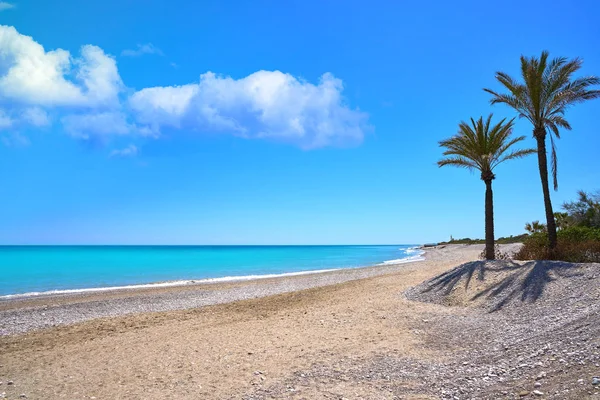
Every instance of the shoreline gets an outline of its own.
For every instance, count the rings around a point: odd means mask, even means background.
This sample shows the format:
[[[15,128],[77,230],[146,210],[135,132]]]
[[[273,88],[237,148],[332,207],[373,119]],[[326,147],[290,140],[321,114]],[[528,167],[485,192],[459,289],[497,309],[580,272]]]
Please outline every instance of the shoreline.
[[[420,250],[418,254],[412,255],[404,259],[392,260],[369,266],[311,271],[304,271],[281,274],[251,276],[247,277],[217,278],[116,287],[85,289],[78,289],[71,291],[47,292],[31,295],[12,295],[8,298],[0,298],[0,319],[4,322],[0,327],[0,336],[12,335],[79,323],[100,318],[108,318],[151,312],[164,312],[193,309],[202,307],[270,296],[326,286],[393,273],[407,266],[427,260],[425,256],[429,251]]]
[[[11,302],[13,309],[3,311],[0,302],[0,329],[13,328],[13,333],[0,337],[0,382],[11,382],[0,389],[6,398],[122,398],[235,399],[339,398],[356,399],[374,398],[443,399],[471,397],[492,398],[538,398],[541,391],[547,399],[579,399],[600,394],[592,380],[600,363],[600,330],[598,264],[572,264],[556,262],[527,262],[520,267],[509,261],[479,262],[483,245],[455,245],[428,249],[425,261],[289,277],[185,287],[159,288],[52,297]],[[472,296],[499,287],[503,290],[490,296]],[[535,299],[521,297],[532,289],[540,290]],[[504,304],[499,311],[489,312],[497,303]],[[511,251],[517,246],[507,245],[502,250]],[[427,290],[441,283],[440,290]]]
[[[421,246],[415,246],[407,249],[410,253],[407,257],[398,259],[387,260],[380,263],[351,267],[345,267],[311,270],[264,274],[238,275],[208,278],[171,280],[123,285],[93,287],[83,288],[61,289],[56,289],[44,291],[38,291],[0,295],[0,304],[5,301],[47,297],[118,291],[162,288],[167,287],[177,287],[195,285],[202,285],[218,283],[237,282],[298,276],[324,273],[342,270],[349,270],[399,264],[425,260],[424,256],[425,252]],[[416,254],[410,256],[414,251]]]
[[[419,253],[403,258],[384,261],[380,263],[354,267],[345,267],[315,270],[311,270],[279,273],[277,274],[260,274],[233,276],[228,276],[211,278],[189,279],[164,281],[126,285],[97,287],[69,289],[60,289],[52,290],[0,295],[0,303],[6,301],[57,296],[119,291],[162,288],[212,284],[219,283],[240,282],[267,279],[272,279],[315,274],[319,274],[343,270],[351,270],[416,262],[425,260],[424,256],[426,252],[419,247],[409,248],[413,249]]]

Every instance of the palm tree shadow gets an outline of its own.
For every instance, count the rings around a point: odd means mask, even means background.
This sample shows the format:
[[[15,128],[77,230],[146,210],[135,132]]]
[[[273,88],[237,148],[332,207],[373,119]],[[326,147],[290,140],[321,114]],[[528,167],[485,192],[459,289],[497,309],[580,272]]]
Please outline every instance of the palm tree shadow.
[[[548,284],[559,278],[567,278],[584,275],[576,271],[577,265],[558,261],[532,261],[520,264],[511,261],[499,262],[474,261],[462,265],[429,281],[427,286],[422,292],[428,292],[433,290],[442,291],[446,295],[450,293],[461,280],[465,280],[465,289],[469,288],[472,278],[476,272],[478,281],[484,281],[487,272],[508,274],[497,282],[490,285],[480,292],[470,298],[470,302],[484,298],[493,304],[489,311],[494,312],[501,309],[513,300],[518,299],[522,302],[534,303],[542,296]]]
[[[471,300],[475,300],[484,296],[489,299],[496,298],[499,302],[489,311],[493,312],[501,309],[512,300],[520,298],[521,302],[535,303],[542,296],[548,284],[554,281],[558,278],[567,278],[584,275],[574,269],[578,266],[574,264],[557,261],[545,261],[530,261],[521,266],[522,270],[508,276],[501,281],[474,296]]]
[[[476,274],[478,281],[485,281],[486,272],[493,270],[494,271],[502,271],[520,268],[521,265],[511,262],[507,265],[498,266],[495,262],[479,261],[473,261],[464,264],[434,278],[429,281],[426,288],[422,292],[429,292],[433,290],[439,291],[443,291],[446,295],[453,291],[456,286],[461,280],[465,279],[465,289],[469,289],[468,288],[474,275]]]

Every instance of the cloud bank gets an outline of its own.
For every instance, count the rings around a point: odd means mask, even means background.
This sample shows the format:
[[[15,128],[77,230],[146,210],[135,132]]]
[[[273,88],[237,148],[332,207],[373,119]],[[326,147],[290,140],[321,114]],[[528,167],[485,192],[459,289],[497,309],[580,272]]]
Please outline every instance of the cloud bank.
[[[116,59],[95,45],[83,45],[77,55],[61,49],[47,51],[31,37],[20,34],[14,27],[0,25],[0,132],[10,128],[47,126],[58,122],[67,134],[82,140],[98,137],[109,138],[119,136],[130,137],[176,135],[178,131],[229,134],[251,139],[264,139],[285,142],[307,149],[329,146],[346,146],[360,143],[368,127],[366,114],[348,106],[342,96],[343,82],[329,73],[324,73],[316,84],[279,71],[258,71],[240,79],[208,72],[201,74],[198,80],[182,86],[164,86],[143,88],[137,91],[126,87],[119,74]],[[126,56],[138,56],[144,54],[163,54],[156,47],[146,44],[122,53]],[[137,147],[132,145],[126,155],[137,155]]]

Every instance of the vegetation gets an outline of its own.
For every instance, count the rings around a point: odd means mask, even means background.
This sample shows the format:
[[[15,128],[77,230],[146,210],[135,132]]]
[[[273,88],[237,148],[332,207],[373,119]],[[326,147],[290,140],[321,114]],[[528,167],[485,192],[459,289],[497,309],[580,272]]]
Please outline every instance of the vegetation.
[[[557,220],[562,222],[558,224],[557,237],[557,245],[555,249],[550,249],[547,237],[547,226],[536,221],[530,224],[526,224],[526,228],[530,233],[524,241],[524,245],[515,256],[516,259],[526,260],[537,259],[558,259],[573,262],[600,262],[600,194],[592,195],[580,190],[578,200],[566,203],[562,206],[565,212],[557,214]]]
[[[495,240],[496,245],[500,244],[504,244],[523,243],[524,240],[529,237],[528,233],[515,236],[501,237]],[[457,239],[451,238],[450,240],[438,243],[438,245],[457,244],[485,244],[485,239],[477,239],[465,238]]]
[[[536,151],[532,149],[513,150],[514,145],[524,140],[524,136],[511,138],[514,119],[507,122],[503,118],[499,123],[492,125],[492,114],[484,121],[482,116],[476,121],[471,118],[471,124],[464,122],[459,123],[459,133],[448,139],[440,141],[440,146],[446,148],[443,154],[446,157],[437,162],[440,167],[450,165],[480,171],[480,177],[486,185],[485,204],[485,258],[489,260],[495,259],[494,238],[493,199],[492,182],[495,178],[494,169],[504,161],[521,158]]]
[[[446,148],[443,159],[437,162],[439,166],[452,165],[480,171],[482,179],[486,185],[485,210],[485,240],[467,238],[443,242],[439,244],[471,244],[485,242],[485,259],[498,258],[498,252],[494,245],[494,223],[492,182],[495,178],[493,168],[507,159],[522,157],[534,152],[538,153],[538,168],[542,185],[546,222],[534,221],[524,225],[528,234],[507,238],[501,238],[495,243],[511,243],[523,241],[524,245],[517,257],[521,259],[560,259],[570,261],[600,261],[600,192],[593,194],[580,191],[577,200],[563,204],[563,212],[554,212],[550,196],[547,145],[546,138],[550,143],[550,171],[552,175],[554,191],[558,189],[558,161],[554,139],[560,139],[561,129],[571,130],[571,126],[565,117],[567,109],[575,104],[600,97],[600,91],[595,88],[600,82],[597,76],[573,77],[581,68],[582,62],[580,58],[570,59],[560,57],[549,60],[549,52],[543,51],[539,58],[521,56],[520,79],[516,79],[503,72],[496,72],[496,78],[506,92],[502,93],[489,89],[483,89],[492,95],[491,104],[505,104],[515,110],[520,118],[526,118],[533,126],[533,135],[537,145],[537,150],[530,149],[513,151],[508,149],[525,138],[510,139],[514,119],[507,123],[503,120],[491,128],[491,114],[484,123],[482,117],[476,122],[471,118],[471,125],[461,121],[458,134],[451,138],[440,142],[440,146]]]
[[[577,201],[567,202],[561,206],[566,211],[554,213],[557,224],[557,232],[572,227],[581,227],[600,228],[600,191],[595,194],[590,194],[579,190],[578,195],[579,197]],[[536,221],[525,224],[525,230],[531,234],[547,232],[547,225]]]
[[[581,226],[595,228],[600,228],[600,190],[595,194],[589,194],[583,191],[579,191],[578,194],[579,197],[577,201],[569,202],[563,204],[563,208],[566,212],[562,214],[564,226]]]
[[[546,225],[536,220],[530,223],[526,223],[525,228],[524,228],[527,232],[531,234],[536,233],[546,233],[547,231]]]
[[[514,259],[523,260],[556,259],[571,262],[600,262],[600,240],[596,239],[582,239],[582,237],[591,237],[600,238],[600,230],[588,231],[592,228],[578,228],[573,232],[571,227],[557,232],[557,247],[551,252],[549,248],[546,234],[542,233],[537,233],[530,235],[524,242],[524,246],[514,255]]]
[[[561,57],[548,61],[549,52],[543,51],[539,59],[535,57],[528,58],[521,55],[521,72],[523,83],[519,82],[503,72],[496,72],[496,79],[508,90],[508,94],[501,94],[489,89],[483,89],[493,95],[492,104],[503,103],[515,109],[520,117],[528,119],[533,124],[533,135],[537,143],[538,164],[543,193],[546,216],[546,225],[550,254],[557,246],[557,230],[555,218],[551,202],[548,181],[548,167],[546,147],[546,137],[549,136],[551,147],[551,167],[555,191],[558,187],[557,172],[557,158],[554,137],[560,138],[560,127],[571,131],[571,126],[565,118],[566,109],[573,104],[600,97],[600,90],[590,90],[591,86],[599,84],[600,79],[594,76],[572,79],[574,73],[581,69],[582,61],[578,58],[571,60]]]

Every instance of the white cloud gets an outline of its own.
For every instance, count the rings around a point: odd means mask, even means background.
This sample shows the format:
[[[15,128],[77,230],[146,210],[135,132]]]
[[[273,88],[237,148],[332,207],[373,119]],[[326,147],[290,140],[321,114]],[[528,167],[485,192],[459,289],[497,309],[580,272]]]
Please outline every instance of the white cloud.
[[[101,48],[91,45],[83,45],[77,58],[64,49],[46,50],[32,38],[21,34],[13,27],[0,25],[0,103],[4,109],[0,113],[0,127],[45,126],[52,124],[49,114],[62,123],[65,133],[83,139],[124,135],[158,137],[163,129],[175,134],[177,130],[201,132],[220,132],[248,138],[264,138],[291,143],[306,149],[360,143],[368,127],[366,114],[348,106],[342,96],[343,82],[329,73],[324,73],[316,84],[279,71],[259,71],[239,79],[219,75],[209,72],[201,75],[198,81],[186,85],[143,88],[136,92],[128,91],[119,74],[115,58],[105,53]],[[161,54],[160,50],[149,43],[123,54]]]
[[[306,148],[311,148],[362,142],[366,126],[366,114],[349,108],[344,102],[341,93],[343,89],[342,81],[327,73],[323,75],[317,85],[296,78],[278,71],[259,71],[241,79],[218,76],[211,72],[201,75],[199,83],[180,86],[147,88],[134,93],[128,101],[138,121],[155,129],[166,127],[189,129],[225,131],[249,138],[270,138],[291,142]]]
[[[30,37],[19,34],[13,27],[0,26],[0,70],[6,71],[0,78],[0,94],[11,99],[36,104],[50,104],[80,102],[84,99],[79,89],[71,82],[64,79],[64,74],[69,72],[70,64],[70,57],[69,52],[60,49],[53,51],[45,52],[42,46],[36,42]]]
[[[24,110],[21,115],[23,120],[31,125],[39,127],[46,126],[50,125],[50,119],[46,111],[38,107],[31,107]]]
[[[162,51],[151,43],[147,43],[145,44],[138,44],[136,49],[127,49],[122,51],[121,55],[129,57],[136,57],[141,56],[145,54],[154,54],[162,56],[165,54]]]
[[[61,121],[66,132],[73,137],[83,139],[87,139],[91,136],[101,136],[126,135],[135,132],[135,127],[127,122],[126,116],[120,112],[96,112],[98,113],[78,114],[68,115],[62,118]]]
[[[114,58],[106,55],[100,47],[89,45],[84,45],[81,50],[82,58],[75,61],[79,68],[77,78],[82,84],[85,89],[84,94],[89,105],[98,106],[117,106],[119,103],[119,93],[124,89],[124,85],[119,74]]]
[[[9,114],[0,108],[0,130],[5,130],[11,127],[14,132],[20,126],[28,125],[38,127],[46,126],[50,124],[50,119],[45,111],[36,107],[32,107],[21,110],[20,113],[14,113]]]
[[[0,130],[4,129],[9,128],[13,125],[13,121],[1,108],[0,111]]]
[[[130,145],[127,147],[122,149],[114,150],[110,153],[110,157],[132,157],[136,156],[139,152],[139,149],[134,145]]]
[[[103,52],[99,47],[88,45],[82,47],[80,58],[72,58],[68,51],[59,49],[46,52],[42,46],[30,37],[18,33],[14,27],[0,26],[0,73],[0,97],[25,104],[51,106],[83,106],[87,107],[114,106],[118,103],[118,93],[124,88],[117,70],[115,60]],[[74,74],[75,79],[67,79]]]
[[[10,9],[15,8],[15,5],[7,2],[1,1],[0,2],[0,11],[2,11]]]
[[[18,132],[12,131],[0,136],[0,140],[4,146],[9,147],[27,147],[30,143],[29,139],[25,136],[22,135]]]
[[[130,106],[135,110],[137,119],[143,123],[158,129],[162,125],[167,125],[179,128],[182,120],[189,109],[190,102],[197,94],[199,89],[198,85],[190,84],[190,85],[167,87],[159,87],[147,88],[137,92],[132,95],[129,100]]]

